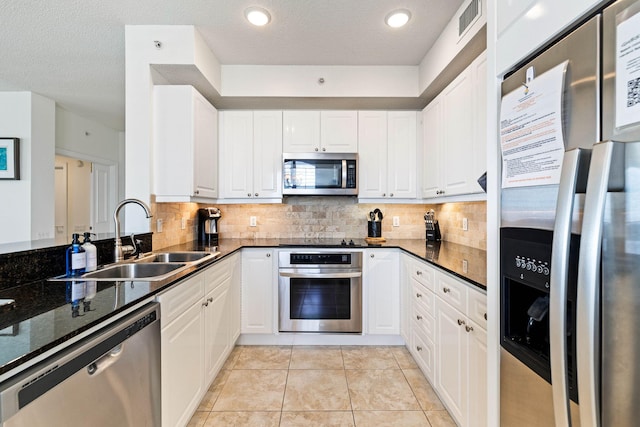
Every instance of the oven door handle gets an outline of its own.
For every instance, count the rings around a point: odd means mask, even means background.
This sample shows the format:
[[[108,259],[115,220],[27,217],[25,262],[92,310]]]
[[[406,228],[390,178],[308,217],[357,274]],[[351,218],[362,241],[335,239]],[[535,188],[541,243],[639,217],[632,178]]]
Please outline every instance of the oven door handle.
[[[362,277],[362,272],[342,272],[320,273],[307,273],[285,272],[280,271],[279,274],[281,277],[296,278],[325,278],[334,279],[353,278],[357,278]]]

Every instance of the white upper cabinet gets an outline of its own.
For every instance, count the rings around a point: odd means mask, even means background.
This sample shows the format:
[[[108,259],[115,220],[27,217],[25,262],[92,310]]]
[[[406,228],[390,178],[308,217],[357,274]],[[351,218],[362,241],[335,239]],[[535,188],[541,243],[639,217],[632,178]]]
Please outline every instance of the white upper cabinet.
[[[415,111],[360,111],[358,116],[359,190],[358,198],[363,199],[383,198],[404,199],[416,198],[416,179],[417,115]]]
[[[509,1],[498,1],[496,6],[497,10],[497,28],[496,59],[497,73],[502,74],[544,45],[577,21],[586,13],[599,4],[602,0],[577,0],[565,1],[543,0],[513,0]]]
[[[220,115],[220,155],[222,160],[221,165],[221,199],[275,199],[282,198],[281,180],[282,160],[282,111],[222,111]]]
[[[422,198],[428,198],[453,196],[483,192],[476,180],[486,171],[486,54],[483,53],[436,97],[422,112],[423,129],[422,174]]]
[[[218,123],[217,110],[199,93],[191,86],[174,86],[164,85],[154,87],[154,191],[158,202],[206,201],[218,197]]]
[[[320,121],[321,125],[321,129],[320,133],[321,141],[320,151],[338,153],[353,153],[357,152],[358,135],[358,122],[357,111],[321,111],[321,116]]]
[[[357,152],[357,111],[283,111],[283,151],[287,153],[306,153],[319,152],[342,153],[352,153]]]

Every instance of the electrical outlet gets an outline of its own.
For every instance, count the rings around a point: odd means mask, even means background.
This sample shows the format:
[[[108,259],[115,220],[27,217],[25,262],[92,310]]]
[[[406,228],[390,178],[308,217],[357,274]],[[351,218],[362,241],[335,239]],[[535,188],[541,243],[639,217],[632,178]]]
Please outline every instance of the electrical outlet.
[[[250,219],[250,226],[252,227],[256,227],[257,225],[257,220],[256,216],[251,216]]]
[[[393,216],[393,227],[399,227],[400,225],[400,221],[399,216]]]
[[[186,218],[182,218],[181,221],[181,228],[182,230],[186,229],[187,220]]]
[[[462,228],[464,231],[468,231],[468,220],[467,218],[463,218],[462,221]]]
[[[465,259],[462,260],[462,265],[463,273],[467,273],[468,271],[468,261]]]
[[[157,219],[156,226],[156,231],[157,233],[161,233],[163,230],[163,220],[161,219]]]

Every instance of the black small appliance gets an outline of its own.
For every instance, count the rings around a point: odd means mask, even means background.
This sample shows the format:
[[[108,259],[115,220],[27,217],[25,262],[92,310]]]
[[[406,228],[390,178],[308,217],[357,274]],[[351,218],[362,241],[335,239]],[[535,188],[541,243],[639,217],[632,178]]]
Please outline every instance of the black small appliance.
[[[218,222],[221,217],[221,212],[218,208],[212,207],[202,208],[198,210],[198,242],[207,246],[214,246],[218,245],[218,227],[217,229]]]

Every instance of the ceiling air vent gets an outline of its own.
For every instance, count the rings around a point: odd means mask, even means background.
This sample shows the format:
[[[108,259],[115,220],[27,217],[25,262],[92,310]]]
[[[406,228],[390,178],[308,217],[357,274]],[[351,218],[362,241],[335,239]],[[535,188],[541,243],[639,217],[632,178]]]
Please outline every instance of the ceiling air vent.
[[[470,3],[460,16],[459,19],[459,36],[461,36],[469,26],[473,23],[475,19],[480,13],[480,0],[472,0]]]

